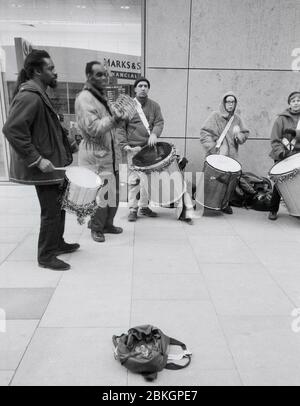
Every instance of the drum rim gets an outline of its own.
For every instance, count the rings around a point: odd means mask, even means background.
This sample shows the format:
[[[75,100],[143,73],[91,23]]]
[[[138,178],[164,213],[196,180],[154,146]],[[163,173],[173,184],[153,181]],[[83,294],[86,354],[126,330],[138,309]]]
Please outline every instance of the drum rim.
[[[240,168],[239,170],[235,171],[228,171],[230,170],[225,171],[221,169],[215,167],[210,164],[207,160],[208,156],[205,160],[205,164],[206,164],[210,167],[220,172],[225,173],[232,173],[236,174],[240,172],[242,172],[242,167],[239,161],[236,160],[230,157],[226,157],[229,158],[233,160],[239,164]],[[220,156],[217,154],[213,154],[211,155]],[[209,156],[211,156],[210,154]]]
[[[87,189],[98,189],[103,186],[103,181],[101,177],[95,172],[90,169],[83,166],[75,165],[77,166],[72,166],[67,169],[65,173],[65,178],[71,183],[73,182],[76,186],[80,187],[84,187],[85,186],[83,185],[79,185],[74,182],[75,181],[71,179],[67,176],[68,172],[69,172],[76,168],[76,169],[79,168],[94,174],[96,178],[100,182],[99,185],[91,187],[85,187]]]
[[[174,144],[168,143],[171,147],[171,150],[168,156],[167,155],[164,159],[157,163],[147,166],[141,166],[131,165],[132,169],[138,172],[141,171],[151,171],[153,168],[153,170],[158,169],[162,166],[169,160],[170,160],[170,164],[174,162],[176,158],[176,150]]]
[[[294,154],[289,157],[286,158],[278,162],[274,163],[272,167],[270,169],[268,173],[269,178],[270,177],[273,177],[286,176],[292,173],[296,170],[299,170],[300,168],[300,163],[299,161],[299,166],[292,169],[288,171],[276,174],[271,173],[271,172],[273,168],[287,159],[294,157],[298,155],[300,158],[300,153],[296,153],[298,154]]]

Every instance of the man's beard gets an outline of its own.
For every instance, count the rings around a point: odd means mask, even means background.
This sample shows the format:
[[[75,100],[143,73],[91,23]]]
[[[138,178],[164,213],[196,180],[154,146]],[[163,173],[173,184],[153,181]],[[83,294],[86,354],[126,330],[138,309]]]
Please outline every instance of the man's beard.
[[[57,88],[57,86],[58,84],[56,79],[54,79],[49,83],[49,87],[53,88],[53,89]]]

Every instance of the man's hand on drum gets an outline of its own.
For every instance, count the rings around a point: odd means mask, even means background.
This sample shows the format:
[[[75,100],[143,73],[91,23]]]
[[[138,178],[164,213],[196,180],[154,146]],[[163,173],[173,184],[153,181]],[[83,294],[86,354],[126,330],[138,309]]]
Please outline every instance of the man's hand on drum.
[[[148,141],[148,145],[152,147],[154,147],[155,146],[157,142],[157,138],[156,134],[152,133],[153,134],[150,134]]]
[[[51,161],[47,160],[49,159],[42,158],[38,164],[38,168],[44,173],[54,172],[55,168]]]

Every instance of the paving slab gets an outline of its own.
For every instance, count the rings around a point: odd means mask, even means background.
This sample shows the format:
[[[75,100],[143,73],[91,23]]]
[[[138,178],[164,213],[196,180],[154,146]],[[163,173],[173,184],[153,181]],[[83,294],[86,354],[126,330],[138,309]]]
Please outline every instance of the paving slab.
[[[113,352],[112,335],[116,333],[116,329],[106,328],[38,328],[32,340],[12,381],[12,386],[60,386],[64,385],[79,386],[85,385],[90,386],[106,386],[127,385],[127,371],[114,358]]]
[[[294,241],[295,242],[287,241],[272,241],[266,240],[263,244],[260,242],[249,242],[248,245],[249,247],[263,265],[268,266],[293,266],[299,264],[299,258],[300,242]]]
[[[258,317],[251,317],[245,316],[241,317],[227,316],[219,316],[236,364],[239,372],[259,369],[264,368],[281,370],[281,368],[299,368],[300,346],[300,335],[292,330],[293,318],[290,313],[284,317],[266,316]]]
[[[176,274],[181,273],[199,273],[199,266],[192,248],[188,242],[169,244],[161,244],[158,242],[152,242],[151,245],[143,241],[137,242],[136,240],[134,250],[134,272],[151,273],[172,273]]]
[[[0,264],[5,260],[9,257],[8,256],[12,254],[18,245],[19,244],[13,243],[1,243],[0,248]]]
[[[9,320],[28,320],[32,319],[33,320],[40,319],[44,313],[55,290],[51,288],[0,288],[0,308],[4,309],[6,313],[6,318]]]
[[[101,269],[98,274],[94,274],[74,273],[70,272],[62,278],[41,321],[41,326],[46,327],[109,327],[119,325],[126,325],[129,323],[131,299],[131,280],[128,275],[121,272],[112,274],[106,273],[101,276]]]
[[[206,235],[203,233],[198,236],[187,236],[190,242],[200,264],[205,263],[258,263],[258,259],[255,255],[243,241],[239,236],[232,236]]]
[[[218,314],[225,315],[285,315],[289,313],[293,304],[285,293],[277,284],[263,265],[259,264],[203,264],[202,269],[210,293]]]
[[[158,373],[157,379],[151,383],[145,381],[141,375],[130,373],[128,375],[128,385],[133,386],[180,386],[240,386],[242,385],[240,377],[236,370],[213,370],[197,371],[196,375],[192,363],[199,362],[194,356],[192,362],[186,369],[172,371],[170,370],[164,370]]]
[[[300,386],[300,367],[281,367],[279,368],[259,368],[240,371],[242,381],[245,386]]]
[[[229,369],[236,369],[231,354],[221,327],[211,302],[207,301],[166,300],[162,301],[156,300],[149,301],[143,300],[134,300],[132,305],[131,326],[137,325],[150,324],[162,329],[164,333],[185,343],[189,349],[193,354],[193,361],[186,371],[191,370],[196,378],[200,370]]]
[[[15,371],[11,371],[7,370],[3,371],[0,370],[0,386],[8,386],[13,376],[14,372]]]
[[[38,214],[34,214],[28,213],[25,216],[22,212],[22,209],[20,208],[19,214],[0,214],[0,224],[5,227],[35,227],[39,225],[40,223],[40,218]]]
[[[138,273],[134,275],[133,286],[133,291],[132,295],[133,299],[152,300],[184,300],[188,301],[192,300],[209,300],[209,296],[202,274],[162,274]]]
[[[55,288],[57,285],[62,275],[62,272],[57,272],[44,268],[39,267],[36,261],[5,261],[0,267],[0,288]]]
[[[8,320],[6,323],[6,333],[0,333],[0,370],[15,370],[18,366],[25,351],[33,335],[38,324],[38,320]]]
[[[19,243],[31,232],[32,228],[33,227],[4,227],[0,226],[0,244],[4,243]],[[1,208],[1,204],[0,202],[0,206]]]

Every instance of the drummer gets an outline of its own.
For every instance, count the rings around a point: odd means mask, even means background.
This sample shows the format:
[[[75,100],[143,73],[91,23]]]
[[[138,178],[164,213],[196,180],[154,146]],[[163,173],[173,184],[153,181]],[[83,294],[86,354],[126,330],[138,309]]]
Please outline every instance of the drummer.
[[[107,76],[107,70],[104,62],[95,61],[87,62],[85,71],[87,80],[81,92],[77,95],[75,103],[75,108],[77,123],[83,137],[79,147],[78,161],[79,165],[87,168],[100,175],[104,183],[103,190],[107,190],[108,198],[103,205],[99,205],[89,224],[89,228],[91,228],[91,237],[95,242],[100,243],[105,241],[105,234],[119,234],[123,232],[123,229],[114,225],[114,219],[118,209],[119,201],[119,166],[121,155],[116,136],[116,129],[120,124],[122,119],[112,112],[105,94],[105,90],[108,83]]]
[[[149,201],[146,189],[143,185],[142,180],[137,172],[130,170],[129,166],[131,165],[133,156],[139,152],[141,148],[147,145],[153,146],[157,143],[157,139],[162,133],[164,125],[164,121],[159,104],[148,97],[150,87],[150,83],[148,79],[144,77],[139,77],[134,84],[134,90],[136,95],[135,99],[137,107],[137,112],[132,119],[126,122],[122,127],[117,129],[117,132],[121,148],[126,152],[128,167],[128,198],[129,210],[128,221],[133,222],[137,221],[138,207],[140,215],[151,217],[157,217],[157,213],[153,212],[149,207]]]
[[[288,107],[280,114],[279,114],[274,123],[271,134],[271,144],[272,150],[269,156],[274,159],[275,163],[284,159],[296,153],[300,153],[300,91],[293,91],[288,97]],[[268,218],[271,220],[276,220],[280,204],[280,199],[281,197],[276,187],[274,185],[271,203],[271,209]]]
[[[238,157],[238,153],[239,145],[244,143],[247,139],[249,135],[249,131],[245,127],[240,117],[235,112],[237,105],[237,96],[231,91],[225,94],[222,98],[219,110],[212,112],[200,130],[200,141],[206,151],[206,156],[217,153],[235,159]],[[226,135],[221,145],[217,150],[217,141],[222,134],[231,119],[232,123],[226,132]],[[228,206],[222,210],[224,213],[231,214],[233,213],[231,206]]]

